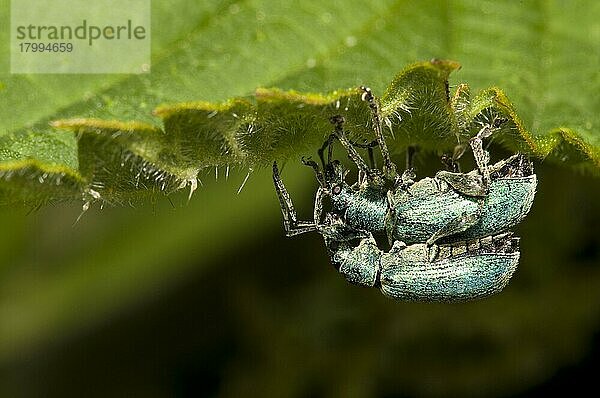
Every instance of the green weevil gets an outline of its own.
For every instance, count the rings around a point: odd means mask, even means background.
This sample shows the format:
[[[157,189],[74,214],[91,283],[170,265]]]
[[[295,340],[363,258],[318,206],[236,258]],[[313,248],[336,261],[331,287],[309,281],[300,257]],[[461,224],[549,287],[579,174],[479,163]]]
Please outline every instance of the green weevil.
[[[286,234],[290,236],[315,230],[322,234],[334,265],[351,282],[367,286],[379,286],[384,294],[397,299],[424,301],[457,301],[484,297],[502,290],[517,267],[519,257],[518,240],[505,232],[520,222],[530,210],[534,198],[537,181],[530,161],[519,154],[489,166],[489,154],[482,148],[482,139],[490,136],[498,126],[494,123],[484,126],[470,142],[478,168],[470,173],[440,171],[433,177],[414,182],[410,169],[390,182],[386,176],[395,175],[395,166],[391,161],[380,127],[377,106],[369,89],[363,88],[373,114],[377,140],[384,162],[383,171],[367,166],[343,131],[343,118],[335,116],[331,119],[336,129],[319,151],[323,170],[313,161],[303,161],[315,170],[320,186],[315,196],[314,221],[298,221],[292,202],[279,174],[277,164],[273,163],[273,177],[283,216]],[[357,184],[348,185],[344,180],[347,173],[337,160],[331,160],[331,145],[334,139],[339,140],[360,171]],[[373,232],[387,232],[391,250],[387,253],[380,249],[373,238]],[[323,199],[330,198],[332,210],[323,216]],[[323,155],[328,147],[329,151],[326,162]]]
[[[430,261],[428,246],[422,243],[407,246],[404,242],[395,241],[389,252],[381,251],[371,233],[366,233],[363,238],[358,238],[358,232],[349,230],[340,219],[332,219],[330,223],[320,226],[318,230],[323,235],[333,265],[349,282],[368,287],[379,287],[383,294],[391,298],[409,301],[434,302],[451,302],[471,300],[483,298],[501,291],[507,284],[517,267],[520,254],[518,248],[519,238],[514,238],[511,233],[503,233],[498,235],[438,245],[439,253],[434,261]],[[355,239],[360,239],[357,245]]]
[[[378,286],[385,295],[397,299],[416,301],[461,301],[482,298],[500,291],[504,288],[517,267],[519,259],[518,238],[513,238],[511,233],[501,233],[477,237],[468,237],[469,234],[459,233],[455,237],[447,236],[444,242],[431,246],[426,243],[415,243],[408,246],[401,239],[395,239],[389,252],[380,249],[371,232],[348,224],[345,211],[338,212],[334,210],[323,215],[323,200],[327,195],[322,187],[318,189],[315,200],[314,222],[298,221],[293,205],[274,163],[273,174],[287,233],[290,236],[305,232],[316,231],[322,235],[334,266],[351,283],[371,287]],[[376,224],[372,219],[384,217],[389,208],[384,204],[374,202],[364,206],[362,216],[371,221],[364,221],[363,225]],[[342,192],[334,187],[331,191],[332,197]],[[340,169],[339,163],[333,162],[331,169]],[[437,221],[432,219],[431,223],[437,225]],[[512,217],[506,221],[512,223]],[[474,225],[492,225],[479,223]],[[489,206],[495,205],[488,201]]]

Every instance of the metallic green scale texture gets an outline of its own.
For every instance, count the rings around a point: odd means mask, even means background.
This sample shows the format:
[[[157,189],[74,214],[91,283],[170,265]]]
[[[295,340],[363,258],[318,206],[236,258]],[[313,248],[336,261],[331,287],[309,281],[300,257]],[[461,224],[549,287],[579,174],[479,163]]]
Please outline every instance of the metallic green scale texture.
[[[516,225],[524,218],[531,208],[537,187],[536,175],[518,177],[494,176],[489,185],[489,192],[484,196],[469,196],[459,191],[444,180],[445,175],[441,173],[439,177],[422,179],[404,190],[399,190],[389,198],[382,192],[375,192],[369,187],[354,188],[345,185],[339,194],[332,196],[334,211],[342,215],[349,226],[359,230],[391,233],[388,229],[392,228],[392,237],[407,243],[446,241],[445,236],[465,238],[474,238],[496,234],[508,230]],[[523,160],[521,156],[516,155],[489,167],[493,170],[512,165],[517,170]]]
[[[486,297],[500,291],[506,286],[517,267],[520,253],[518,251],[518,238],[512,238],[512,234],[504,234],[480,240],[464,241],[450,245],[440,246],[440,251],[444,254],[435,261],[429,262],[429,250],[425,244],[417,244],[406,246],[398,240],[388,253],[381,251],[372,237],[361,240],[357,247],[353,248],[346,244],[333,248],[330,241],[325,243],[332,252],[332,262],[349,282],[368,287],[379,286],[383,294],[392,298],[410,301],[431,301],[444,302],[463,301]]]
[[[444,181],[436,178],[426,178],[415,183],[405,191],[398,192],[392,197],[394,214],[390,217],[394,217],[393,236],[407,243],[415,243],[424,242],[431,238],[434,234],[445,226],[449,225],[464,216],[477,217],[481,212],[482,203],[479,198],[465,196],[456,191]]]
[[[494,181],[490,184],[490,191],[484,200],[483,211],[477,222],[463,233],[455,235],[453,239],[459,239],[480,237],[507,230],[519,224],[529,212],[532,206],[535,195],[537,184],[537,177],[535,174],[526,177],[518,178],[505,178]]]
[[[384,192],[367,189],[356,191],[349,187],[345,188],[346,197],[343,204],[337,199],[339,195],[332,197],[333,207],[344,214],[346,222],[355,229],[371,231],[383,231],[385,227],[385,220],[387,212],[387,198]]]
[[[537,187],[537,179],[530,161],[518,154],[489,166],[489,154],[483,149],[482,140],[490,136],[506,120],[495,116],[469,142],[478,168],[468,173],[441,171],[434,177],[415,181],[410,167],[399,177],[391,160],[383,137],[377,103],[369,89],[363,87],[364,97],[371,108],[377,140],[370,144],[360,145],[349,142],[343,129],[343,118],[336,116],[330,118],[336,129],[319,151],[322,168],[313,160],[303,161],[315,171],[320,186],[316,194],[313,221],[298,221],[292,202],[280,176],[277,164],[273,163],[273,179],[281,207],[286,235],[291,236],[317,230],[323,237],[332,263],[349,282],[366,287],[379,287],[384,295],[399,300],[430,302],[434,301],[449,302],[479,299],[501,291],[508,283],[518,265],[520,254],[518,246],[519,238],[513,237],[510,229],[522,221],[531,208]],[[335,140],[340,142],[358,169],[358,181],[351,186],[345,182],[346,172],[338,160],[331,160],[332,144]],[[378,145],[384,164],[383,171],[374,167],[372,149]],[[383,232],[388,236],[389,251],[382,249],[385,244],[376,241],[373,234]],[[369,149],[370,167],[359,155],[355,147]],[[324,198],[330,198],[331,210],[324,211]],[[327,161],[323,154],[328,149]]]
[[[517,250],[518,238],[497,237],[500,246],[475,252],[458,254],[454,256],[429,262],[427,255],[427,249],[424,244],[417,244],[398,250],[394,248],[388,253],[382,254],[380,283],[382,292],[389,297],[411,301],[436,301],[440,302],[463,301],[486,297],[500,291],[506,286],[517,267],[520,254]]]

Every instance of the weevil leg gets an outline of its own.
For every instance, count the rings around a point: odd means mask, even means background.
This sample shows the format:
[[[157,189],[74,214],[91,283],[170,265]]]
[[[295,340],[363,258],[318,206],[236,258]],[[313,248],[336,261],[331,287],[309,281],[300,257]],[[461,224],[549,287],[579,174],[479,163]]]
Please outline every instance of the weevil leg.
[[[392,245],[395,240],[394,236],[394,232],[396,227],[397,218],[396,209],[396,202],[392,191],[387,191],[387,209],[384,223],[385,229],[389,244]]]
[[[367,148],[369,160],[370,167],[374,169],[376,168],[376,165],[374,157],[374,153],[372,147],[368,147],[370,148]]]
[[[406,152],[406,168],[401,175],[396,174],[393,187],[394,192],[400,189],[410,194],[408,189],[415,181],[416,175],[414,165],[414,156],[418,151],[419,147],[415,145],[408,145]]]
[[[370,88],[363,86],[359,87],[363,92],[362,99],[368,103],[371,113],[375,134],[382,156],[384,164],[384,173],[391,178],[395,178],[396,174],[396,166],[391,160],[388,148],[384,138],[381,124],[381,120],[379,112],[379,107],[375,98],[372,93]]]
[[[487,187],[483,182],[483,178],[480,174],[464,173],[455,173],[443,170],[436,173],[436,179],[443,181],[450,185],[456,191],[468,196],[481,197],[485,197],[488,193]]]
[[[456,169],[456,172],[461,173],[461,168],[459,160],[463,156],[466,151],[467,146],[464,144],[459,144],[454,147],[452,158],[453,167]]]
[[[483,142],[480,134],[479,134],[470,140],[470,145],[472,149],[476,164],[481,174],[483,186],[487,189],[489,185],[490,180],[489,161],[490,159],[489,152],[483,149]]]
[[[414,157],[417,152],[418,152],[419,148],[418,146],[414,145],[410,145],[407,147],[406,154],[406,170],[414,169]]]
[[[499,130],[501,125],[509,119],[495,116],[491,123],[484,124],[475,137],[471,138],[470,143],[477,166],[482,176],[484,186],[487,191],[490,181],[490,173],[489,166],[490,156],[488,151],[483,148],[483,139],[491,136],[495,132]]]
[[[315,197],[314,210],[314,223],[317,227],[321,224],[321,220],[323,212],[323,198],[326,196],[325,189],[321,187],[317,190]]]
[[[484,124],[478,133],[469,141],[477,167],[479,171],[479,175],[475,175],[468,173],[464,174],[459,172],[460,168],[457,161],[464,153],[464,146],[457,145],[451,158],[447,156],[442,157],[442,162],[446,164],[452,171],[441,171],[436,174],[436,177],[447,182],[456,190],[467,195],[474,196],[484,196],[488,194],[491,175],[489,163],[490,159],[489,153],[483,147],[483,139],[488,137],[499,128],[497,127],[496,118],[492,124]]]
[[[373,169],[375,169],[376,168],[376,164],[374,156],[373,148],[379,145],[377,140],[375,140],[368,143],[361,144],[356,142],[350,141],[351,145],[358,148],[367,149],[369,160],[369,167]]]
[[[461,144],[455,146],[452,155],[442,154],[441,161],[449,172],[457,173],[461,173],[461,169],[459,160],[464,154],[466,150],[466,146]]]
[[[463,232],[477,223],[481,216],[482,210],[482,201],[475,211],[470,212],[466,212],[456,217],[438,230],[426,241],[426,245],[430,247],[435,244],[435,242],[442,238]]]
[[[333,146],[334,145],[332,145],[336,138],[336,134],[331,134],[318,151],[318,154],[322,164],[322,165],[325,170],[327,163],[328,165],[330,161],[332,156]],[[327,148],[327,161],[325,161],[324,154],[324,153]]]
[[[326,168],[326,165],[330,163],[332,156],[333,147],[333,143],[337,138],[335,134],[331,134],[318,151],[318,154],[322,164],[323,168]],[[369,168],[376,168],[376,165],[374,157],[373,148],[377,146],[379,141],[375,140],[368,143],[361,144],[353,141],[349,141],[351,145],[358,148],[367,149],[368,154],[369,158]],[[325,150],[327,150],[327,158],[325,161]]]
[[[356,150],[350,141],[349,141],[343,130],[344,117],[337,115],[330,119],[331,123],[334,124],[335,128],[334,133],[336,137],[347,151],[350,158],[356,165],[359,171],[360,172],[368,176],[373,175],[372,171],[364,160]]]
[[[280,204],[283,217],[284,227],[286,232],[286,236],[291,237],[300,234],[314,231],[317,229],[314,222],[300,221],[297,220],[297,215],[290,197],[286,189],[280,176],[276,161],[273,164],[273,179],[276,191]]]

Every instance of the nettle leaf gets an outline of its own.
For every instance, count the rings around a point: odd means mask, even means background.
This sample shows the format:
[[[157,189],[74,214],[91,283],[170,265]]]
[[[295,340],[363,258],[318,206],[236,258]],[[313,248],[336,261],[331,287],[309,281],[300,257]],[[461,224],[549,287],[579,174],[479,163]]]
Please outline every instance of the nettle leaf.
[[[284,159],[312,153],[321,136],[329,135],[328,110],[349,96],[349,91],[332,92],[336,89],[367,84],[381,97],[383,111],[394,135],[390,146],[396,154],[409,144],[440,151],[470,136],[485,119],[499,113],[510,119],[497,139],[508,147],[596,173],[600,164],[598,126],[597,32],[595,16],[600,5],[551,3],[546,5],[467,0],[453,1],[441,8],[436,1],[414,3],[389,1],[365,4],[356,0],[333,5],[315,1],[301,9],[295,3],[262,1],[250,4],[175,0],[153,5],[153,45],[152,73],[148,75],[52,76],[0,75],[0,203],[20,202],[37,203],[65,199],[102,200],[118,203],[168,192],[181,186],[195,187],[195,174],[212,164],[255,168],[273,158]],[[448,91],[444,77],[458,65],[448,62],[421,66],[421,73],[404,73],[385,91],[389,78],[406,64],[431,57],[457,59],[464,65]],[[348,113],[348,128],[360,136],[369,136],[369,119],[355,98]],[[521,120],[504,94],[497,89],[479,90],[494,83],[503,88],[517,105]],[[278,87],[282,90],[260,90],[245,99],[226,100],[261,87]],[[8,53],[8,31],[0,32],[0,49]],[[454,82],[466,81],[480,92],[468,100],[469,89]],[[48,125],[76,130],[79,140]],[[8,13],[0,13],[1,20],[8,25]],[[227,118],[227,108],[240,117]],[[322,94],[306,95],[291,89]],[[191,126],[199,129],[190,135]]]
[[[4,199],[36,201],[71,198],[82,198],[87,201],[101,200],[116,204],[189,186],[191,193],[197,188],[198,175],[204,168],[237,166],[251,169],[267,165],[276,159],[284,160],[313,152],[331,132],[330,117],[341,114],[346,120],[346,128],[355,140],[373,140],[371,115],[359,88],[336,91],[328,94],[304,93],[274,89],[258,89],[252,97],[229,100],[223,103],[191,102],[160,106],[152,112],[163,120],[162,128],[149,123],[78,118],[52,121],[52,127],[74,131],[77,138],[78,167],[75,161],[60,167],[52,163],[53,159],[44,159],[44,142],[22,140],[31,146],[27,160],[21,160],[25,148],[12,138],[4,138],[4,159],[1,184]],[[512,150],[527,153],[540,158],[550,156],[582,168],[600,165],[598,150],[573,131],[560,129],[545,137],[534,137],[526,130],[511,104],[502,91],[496,88],[486,89],[470,100],[468,85],[459,85],[454,93],[450,92],[448,80],[450,73],[460,67],[456,62],[435,60],[409,66],[394,79],[380,100],[381,114],[392,153],[401,153],[409,144],[433,151],[448,150],[459,144],[465,144],[483,125],[500,116],[507,120],[494,138]]]

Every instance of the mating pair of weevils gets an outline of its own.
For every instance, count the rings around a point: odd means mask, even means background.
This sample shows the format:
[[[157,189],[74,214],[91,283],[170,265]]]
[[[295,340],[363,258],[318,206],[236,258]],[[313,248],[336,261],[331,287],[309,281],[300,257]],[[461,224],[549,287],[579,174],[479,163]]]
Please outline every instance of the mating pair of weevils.
[[[415,301],[463,301],[485,297],[503,290],[516,269],[519,259],[518,239],[509,230],[520,222],[530,210],[535,194],[537,182],[531,162],[520,153],[489,166],[489,154],[483,147],[483,139],[488,137],[507,120],[497,117],[485,124],[469,142],[478,168],[468,173],[454,171],[438,171],[434,178],[424,178],[415,182],[413,170],[409,168],[401,175],[397,174],[383,136],[377,102],[368,88],[360,87],[371,109],[376,139],[372,144],[357,144],[350,141],[343,129],[344,119],[340,116],[331,117],[335,130],[318,152],[323,168],[311,160],[302,160],[315,171],[319,186],[315,196],[314,221],[299,221],[289,195],[280,177],[277,163],[273,163],[273,177],[283,216],[287,237],[311,231],[318,231],[324,238],[332,263],[349,282],[368,287],[379,287],[384,294],[395,299]],[[347,172],[338,160],[332,160],[332,143],[338,140],[358,168],[358,181],[352,185],[345,182]],[[387,251],[380,249],[374,237],[374,233],[386,234],[391,248]],[[374,167],[372,148],[377,146],[381,152],[383,171]],[[356,147],[369,148],[369,165],[359,154]],[[329,198],[331,209],[324,212],[324,198]]]

